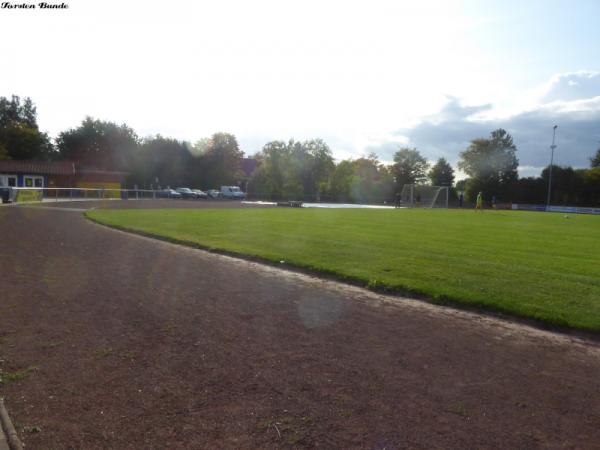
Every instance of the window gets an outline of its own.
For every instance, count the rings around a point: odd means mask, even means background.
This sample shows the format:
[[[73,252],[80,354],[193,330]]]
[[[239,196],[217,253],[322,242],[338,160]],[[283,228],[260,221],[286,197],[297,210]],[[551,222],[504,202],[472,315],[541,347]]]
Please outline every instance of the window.
[[[39,188],[43,188],[44,187],[43,178],[42,176],[37,176],[25,175],[24,178],[24,186],[28,188],[32,188],[34,187]]]
[[[0,175],[0,187],[16,187],[17,185],[17,176],[15,175]]]

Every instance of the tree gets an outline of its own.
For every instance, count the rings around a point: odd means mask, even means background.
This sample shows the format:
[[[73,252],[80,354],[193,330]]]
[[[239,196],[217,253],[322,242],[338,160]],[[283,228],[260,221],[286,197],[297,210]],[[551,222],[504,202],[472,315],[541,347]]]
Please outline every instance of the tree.
[[[352,193],[352,188],[355,178],[355,166],[352,160],[344,160],[337,164],[330,177],[327,192],[328,199],[332,201],[346,202],[355,200]]]
[[[19,124],[31,128],[37,128],[37,123],[36,119],[37,115],[37,111],[32,101],[29,97],[25,98],[22,104],[19,97],[13,95],[10,101],[4,97],[0,97],[0,127],[5,127],[14,124]]]
[[[194,143],[191,149],[192,154],[195,156],[201,156],[205,155],[208,149],[210,142],[210,138],[202,138]]]
[[[575,170],[571,167],[565,167],[552,165],[552,186],[551,201],[553,204],[574,205],[581,204],[583,200],[584,180],[581,172]],[[546,166],[541,173],[541,179],[543,180],[544,194],[547,195],[546,187],[548,186],[550,166]]]
[[[137,154],[130,181],[142,186],[154,185],[163,188],[168,186],[172,188],[188,185],[195,185],[193,172],[194,160],[186,143],[177,140],[156,135],[156,136],[144,139]]]
[[[112,122],[108,122],[86,117],[79,126],[60,133],[56,141],[60,158],[108,170],[130,170],[139,148],[140,140],[134,131],[125,124],[119,125]]]
[[[202,158],[202,163],[204,180],[202,181],[208,186],[217,187],[223,185],[237,184],[241,182],[243,177],[241,169],[241,161],[243,157],[243,153],[240,149],[236,138],[233,134],[227,133],[216,133],[211,136]]]
[[[351,189],[353,200],[362,203],[380,203],[384,201],[389,200],[393,197],[394,183],[393,176],[389,168],[381,163],[375,153],[371,153],[365,157],[362,157],[354,161],[355,173]]]
[[[591,168],[600,168],[600,147],[596,152],[595,156],[591,158],[590,157]]]
[[[37,115],[36,108],[30,98],[25,98],[22,104],[19,96],[14,96],[9,100],[4,97],[0,97],[0,159],[13,159],[22,160],[35,159],[46,160],[50,159],[54,156],[53,147],[47,134],[40,132],[37,123]]]
[[[583,195],[585,204],[589,206],[600,206],[600,166],[599,166],[583,171],[582,175],[584,186],[584,190]]]
[[[327,144],[321,139],[311,139],[313,140],[304,141],[301,146],[302,150],[307,154],[306,163],[303,168],[302,173],[304,195],[310,198],[320,195],[320,193],[326,190],[327,182],[334,170],[335,166],[331,150]]]
[[[328,183],[331,175],[335,170],[335,166],[331,152],[327,144],[319,138],[302,142],[291,139],[287,143],[282,141],[273,141],[266,144],[259,156],[261,164],[250,183],[254,191],[273,199],[282,199],[301,200],[305,199],[314,200],[328,189]]]
[[[455,187],[457,191],[463,191],[465,190],[468,179],[463,179],[458,181],[457,180]]]
[[[392,168],[396,183],[396,188],[398,192],[401,190],[403,185],[408,184],[421,183],[426,179],[426,175],[429,165],[427,161],[416,148],[407,148],[405,147],[398,150],[394,155],[394,164]]]
[[[0,161],[10,159],[8,152],[4,144],[0,143]]]
[[[281,198],[286,177],[287,145],[282,141],[274,141],[266,143],[258,157],[261,162],[259,168],[255,173],[251,182],[254,191],[260,195],[263,195],[271,199],[277,199]]]
[[[467,185],[467,197],[472,199],[476,192],[482,191],[489,196],[494,195],[498,198],[508,196],[511,188],[511,184],[518,179],[518,160],[516,156],[516,147],[511,136],[504,129],[497,129],[491,133],[488,139],[481,138],[472,140],[468,148],[459,154],[461,158],[457,166],[471,177]]]
[[[489,139],[474,139],[466,150],[460,153],[461,160],[458,165],[460,169],[464,170],[469,176],[483,180],[488,179],[496,180],[501,183],[518,178],[518,160],[516,157],[516,147],[511,136],[504,129],[498,129],[492,132]]]
[[[428,174],[429,178],[433,186],[452,186],[454,182],[454,170],[445,158],[439,158],[435,165],[431,169]]]

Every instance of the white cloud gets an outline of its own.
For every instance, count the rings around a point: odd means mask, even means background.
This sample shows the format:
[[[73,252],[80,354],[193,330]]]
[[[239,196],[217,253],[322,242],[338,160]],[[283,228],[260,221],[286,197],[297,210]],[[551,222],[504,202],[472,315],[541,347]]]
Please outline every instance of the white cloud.
[[[504,128],[511,134],[517,147],[521,174],[527,176],[538,174],[549,163],[553,124],[558,124],[555,163],[577,167],[588,167],[588,159],[600,145],[600,74],[592,72],[577,72],[554,76],[545,86],[545,93],[536,106],[505,116],[495,116],[493,104],[465,105],[456,97],[450,97],[438,113],[424,117],[416,126],[397,129],[396,134],[408,138],[409,145],[415,146],[431,161],[443,156],[455,165],[459,158],[459,153],[467,147],[472,139],[489,136],[490,132],[497,128]],[[391,140],[369,148],[378,153],[382,159],[390,159],[398,147]],[[569,81],[579,88],[577,93],[565,89]]]
[[[591,71],[578,71],[555,75],[546,83],[539,88],[539,102],[546,103],[557,101],[569,101],[586,99],[600,95],[600,73]]]
[[[459,1],[333,0],[325,2],[314,0],[293,3],[276,0],[197,2],[181,0],[165,1],[70,0],[68,11],[0,11],[0,50],[8,69],[0,71],[0,96],[31,96],[38,107],[40,127],[55,137],[59,131],[78,125],[85,115],[128,124],[142,135],[158,133],[193,142],[220,130],[235,133],[247,154],[257,152],[268,140],[324,138],[339,158],[358,157],[376,149],[382,161],[389,161],[399,145],[417,146],[430,160],[443,156],[453,163],[472,138],[487,136],[492,129],[503,126],[515,137],[523,166],[539,167],[545,165],[550,126],[559,123],[559,162],[585,166],[587,154],[597,148],[600,95],[600,73],[592,71],[560,73],[530,92],[525,89],[558,66],[538,65],[523,68],[531,56],[502,43],[529,38],[514,32],[510,8],[490,7],[478,8]]]

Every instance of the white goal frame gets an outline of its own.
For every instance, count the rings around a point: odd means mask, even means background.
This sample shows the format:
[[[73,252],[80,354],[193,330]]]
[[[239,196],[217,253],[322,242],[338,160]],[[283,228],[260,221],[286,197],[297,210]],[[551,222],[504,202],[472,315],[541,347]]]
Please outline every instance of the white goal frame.
[[[428,208],[441,207],[448,208],[449,202],[449,186],[435,186],[420,184],[404,184],[401,193],[401,206],[408,207],[423,207]]]

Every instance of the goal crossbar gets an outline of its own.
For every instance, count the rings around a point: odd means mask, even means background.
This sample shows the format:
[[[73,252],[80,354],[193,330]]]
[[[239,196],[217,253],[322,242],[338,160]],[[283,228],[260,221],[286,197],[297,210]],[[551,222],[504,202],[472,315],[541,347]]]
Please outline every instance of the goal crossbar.
[[[401,200],[402,206],[409,207],[425,207],[427,208],[442,207],[448,208],[449,198],[449,188],[446,186],[435,186],[416,184],[405,184],[402,189],[401,194]]]

